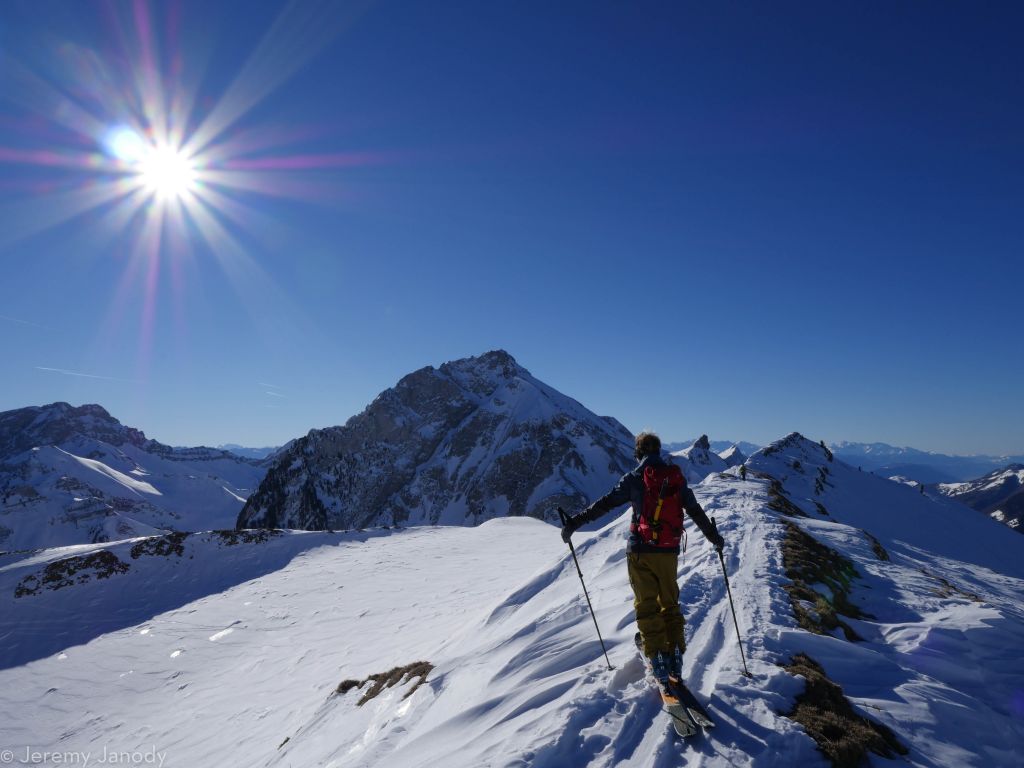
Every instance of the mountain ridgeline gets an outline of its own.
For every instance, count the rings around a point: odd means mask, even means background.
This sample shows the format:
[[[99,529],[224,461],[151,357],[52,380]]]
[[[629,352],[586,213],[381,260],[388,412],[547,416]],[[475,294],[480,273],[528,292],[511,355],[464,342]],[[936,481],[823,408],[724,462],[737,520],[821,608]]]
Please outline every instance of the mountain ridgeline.
[[[1013,464],[973,481],[938,485],[935,490],[944,496],[952,498],[1001,522],[1020,533],[1024,533],[1024,464]]]
[[[166,532],[224,528],[233,524],[246,496],[264,474],[264,464],[209,447],[175,448],[149,438],[140,430],[122,424],[99,405],[89,404],[76,407],[61,402],[0,413],[0,550],[20,550],[117,540]]]
[[[351,529],[379,525],[436,524],[476,524],[495,517],[526,516],[557,521],[556,506],[575,511],[608,490],[620,475],[632,468],[632,434],[615,419],[595,415],[580,404],[536,379],[503,350],[482,355],[424,368],[406,376],[343,426],[314,430],[278,454],[262,483],[250,497],[238,517],[237,528]]]

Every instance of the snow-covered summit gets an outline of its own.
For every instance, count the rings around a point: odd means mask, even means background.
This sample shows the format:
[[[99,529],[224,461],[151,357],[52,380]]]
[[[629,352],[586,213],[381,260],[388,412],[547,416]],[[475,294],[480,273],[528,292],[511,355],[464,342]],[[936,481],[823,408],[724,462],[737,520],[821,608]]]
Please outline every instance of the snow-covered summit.
[[[934,554],[974,563],[1005,573],[1024,578],[1024,550],[1016,537],[1006,535],[1005,529],[994,522],[976,514],[958,502],[940,497],[933,498],[921,493],[919,489],[862,471],[843,462],[822,442],[815,443],[796,432],[750,456],[746,464],[748,470],[775,479],[786,492],[785,497],[799,512],[813,517],[855,520],[877,537],[925,548]]]
[[[415,371],[376,397],[369,406],[342,426],[313,431],[279,454],[265,479],[238,517],[238,527],[284,527],[316,530],[417,523],[475,524],[494,517],[526,515],[556,520],[555,506],[576,510],[608,490],[618,477],[632,467],[632,435],[614,419],[599,416],[532,376],[507,353],[500,350]]]
[[[707,435],[702,435],[687,448],[671,454],[682,469],[689,484],[693,485],[701,482],[712,473],[725,471],[729,465],[717,454],[713,452]]]
[[[747,458],[738,445],[733,444],[728,448],[718,454],[728,467],[734,467],[743,464]]]

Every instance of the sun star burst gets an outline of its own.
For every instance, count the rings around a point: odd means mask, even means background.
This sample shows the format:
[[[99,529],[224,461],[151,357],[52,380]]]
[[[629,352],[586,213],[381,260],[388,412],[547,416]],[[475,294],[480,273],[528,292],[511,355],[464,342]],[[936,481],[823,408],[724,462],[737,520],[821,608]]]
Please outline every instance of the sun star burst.
[[[180,151],[170,146],[154,146],[148,150],[138,165],[138,171],[142,183],[157,199],[166,201],[183,198],[195,190],[196,170],[191,160]]]

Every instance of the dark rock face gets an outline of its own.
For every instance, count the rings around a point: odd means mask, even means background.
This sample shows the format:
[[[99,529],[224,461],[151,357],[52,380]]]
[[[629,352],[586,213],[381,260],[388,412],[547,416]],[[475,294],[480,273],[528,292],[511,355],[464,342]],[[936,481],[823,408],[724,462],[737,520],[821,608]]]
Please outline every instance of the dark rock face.
[[[48,406],[24,408],[0,413],[0,457],[15,455],[40,445],[61,445],[78,434],[86,434],[111,445],[118,446],[128,443],[142,448],[149,441],[141,431],[123,425],[99,405],[91,404],[76,407],[60,402]]]
[[[238,527],[281,527],[320,530],[396,524],[475,524],[496,516],[525,515],[555,520],[557,505],[574,511],[608,490],[618,477],[632,467],[632,435],[614,419],[600,417],[534,378],[503,350],[418,370],[378,396],[363,412],[339,427],[312,431],[279,454],[260,487],[252,494],[238,518]]]

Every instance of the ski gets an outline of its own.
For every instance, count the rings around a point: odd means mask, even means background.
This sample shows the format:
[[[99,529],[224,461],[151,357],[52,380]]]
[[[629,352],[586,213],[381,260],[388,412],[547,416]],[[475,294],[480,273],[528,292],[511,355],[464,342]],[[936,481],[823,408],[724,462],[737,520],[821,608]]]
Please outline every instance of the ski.
[[[665,711],[670,715],[676,734],[682,738],[690,738],[697,734],[698,730],[697,724],[673,690],[669,687],[665,687],[654,677],[649,661],[643,652],[641,643],[638,638],[637,645],[649,676],[654,681],[663,701]]]
[[[705,729],[709,728],[713,728],[716,724],[703,706],[692,692],[688,688],[683,681],[670,678],[670,684],[674,692],[685,709],[693,721]]]

